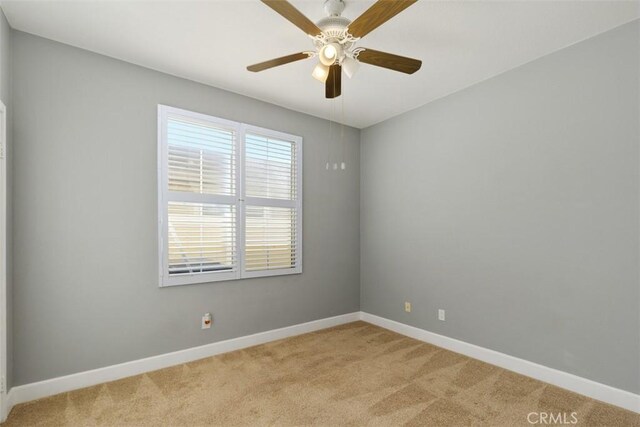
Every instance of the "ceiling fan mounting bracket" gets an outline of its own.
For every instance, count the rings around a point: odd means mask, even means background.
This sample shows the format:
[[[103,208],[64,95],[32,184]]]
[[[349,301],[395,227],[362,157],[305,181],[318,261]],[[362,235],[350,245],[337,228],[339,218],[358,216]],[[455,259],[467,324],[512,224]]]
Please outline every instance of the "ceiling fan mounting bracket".
[[[326,0],[324,4],[324,8],[327,15],[332,16],[340,16],[345,8],[345,4],[343,0]]]

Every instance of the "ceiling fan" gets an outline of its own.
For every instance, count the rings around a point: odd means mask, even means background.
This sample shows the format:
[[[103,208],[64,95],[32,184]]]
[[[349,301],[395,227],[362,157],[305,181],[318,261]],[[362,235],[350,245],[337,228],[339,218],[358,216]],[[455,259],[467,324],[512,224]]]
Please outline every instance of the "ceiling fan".
[[[418,0],[379,0],[361,15],[353,21],[341,16],[345,6],[344,0],[325,0],[325,9],[328,16],[314,23],[305,16],[286,0],[263,0],[261,1],[309,35],[316,50],[297,53],[248,66],[249,71],[256,72],[293,62],[318,56],[319,61],[312,73],[313,78],[325,83],[325,98],[335,98],[341,95],[341,80],[342,70],[351,79],[361,62],[405,73],[412,74],[420,69],[422,61],[362,47],[355,47],[355,43],[363,37],[413,4]]]

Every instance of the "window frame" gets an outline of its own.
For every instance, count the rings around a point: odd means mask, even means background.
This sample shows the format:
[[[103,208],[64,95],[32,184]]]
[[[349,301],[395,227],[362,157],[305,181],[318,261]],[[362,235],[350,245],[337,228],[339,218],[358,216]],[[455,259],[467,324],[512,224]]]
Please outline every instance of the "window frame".
[[[157,174],[158,178],[158,243],[159,265],[159,287],[165,287],[236,280],[251,278],[298,274],[302,274],[302,263],[303,181],[302,148],[303,138],[299,136],[177,108],[159,104],[157,120],[158,132]],[[216,195],[181,192],[170,192],[168,188],[168,157],[167,122],[170,115],[181,116],[193,121],[220,127],[235,131],[235,195]],[[186,274],[172,277],[168,274],[168,202],[213,203],[234,206],[236,226],[235,239],[235,270],[229,271]],[[289,268],[254,271],[246,271],[245,247],[246,205],[265,207],[284,207],[296,209],[296,226],[295,249],[296,263],[294,268]],[[246,169],[245,146],[245,136],[248,133],[295,143],[296,181],[296,200],[254,197],[246,197],[245,173]]]

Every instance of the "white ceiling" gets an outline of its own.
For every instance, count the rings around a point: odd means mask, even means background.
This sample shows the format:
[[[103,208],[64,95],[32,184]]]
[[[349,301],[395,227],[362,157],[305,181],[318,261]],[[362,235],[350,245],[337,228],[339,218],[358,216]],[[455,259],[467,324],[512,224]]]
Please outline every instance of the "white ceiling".
[[[311,41],[303,32],[257,0],[177,1],[135,0],[5,1],[0,3],[13,28],[175,75],[239,93],[323,118],[331,118],[359,128],[363,128],[419,106],[522,64],[640,17],[638,1],[552,1],[542,0],[520,1],[420,1],[364,38],[358,45],[421,59],[423,68],[411,76],[364,64],[352,80],[343,77],[343,95],[332,102],[324,99],[324,86],[310,76],[315,60],[302,61],[258,73],[246,72],[247,65],[284,55],[310,49]],[[314,21],[324,16],[322,0],[292,0],[293,4]],[[348,0],[343,16],[353,19],[369,7],[374,1]]]

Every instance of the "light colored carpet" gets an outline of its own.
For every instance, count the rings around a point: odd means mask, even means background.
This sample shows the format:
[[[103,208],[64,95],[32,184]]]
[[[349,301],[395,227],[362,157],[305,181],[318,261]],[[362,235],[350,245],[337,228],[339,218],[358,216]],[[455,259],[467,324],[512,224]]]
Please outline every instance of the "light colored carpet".
[[[363,322],[356,322],[133,377],[59,395],[20,405],[13,409],[5,426],[118,426],[283,425],[461,426],[470,425],[505,426],[530,426],[526,418],[530,412],[565,413],[565,421],[572,422],[571,413],[575,412],[579,426],[640,426],[640,415],[635,414],[386,330]]]

